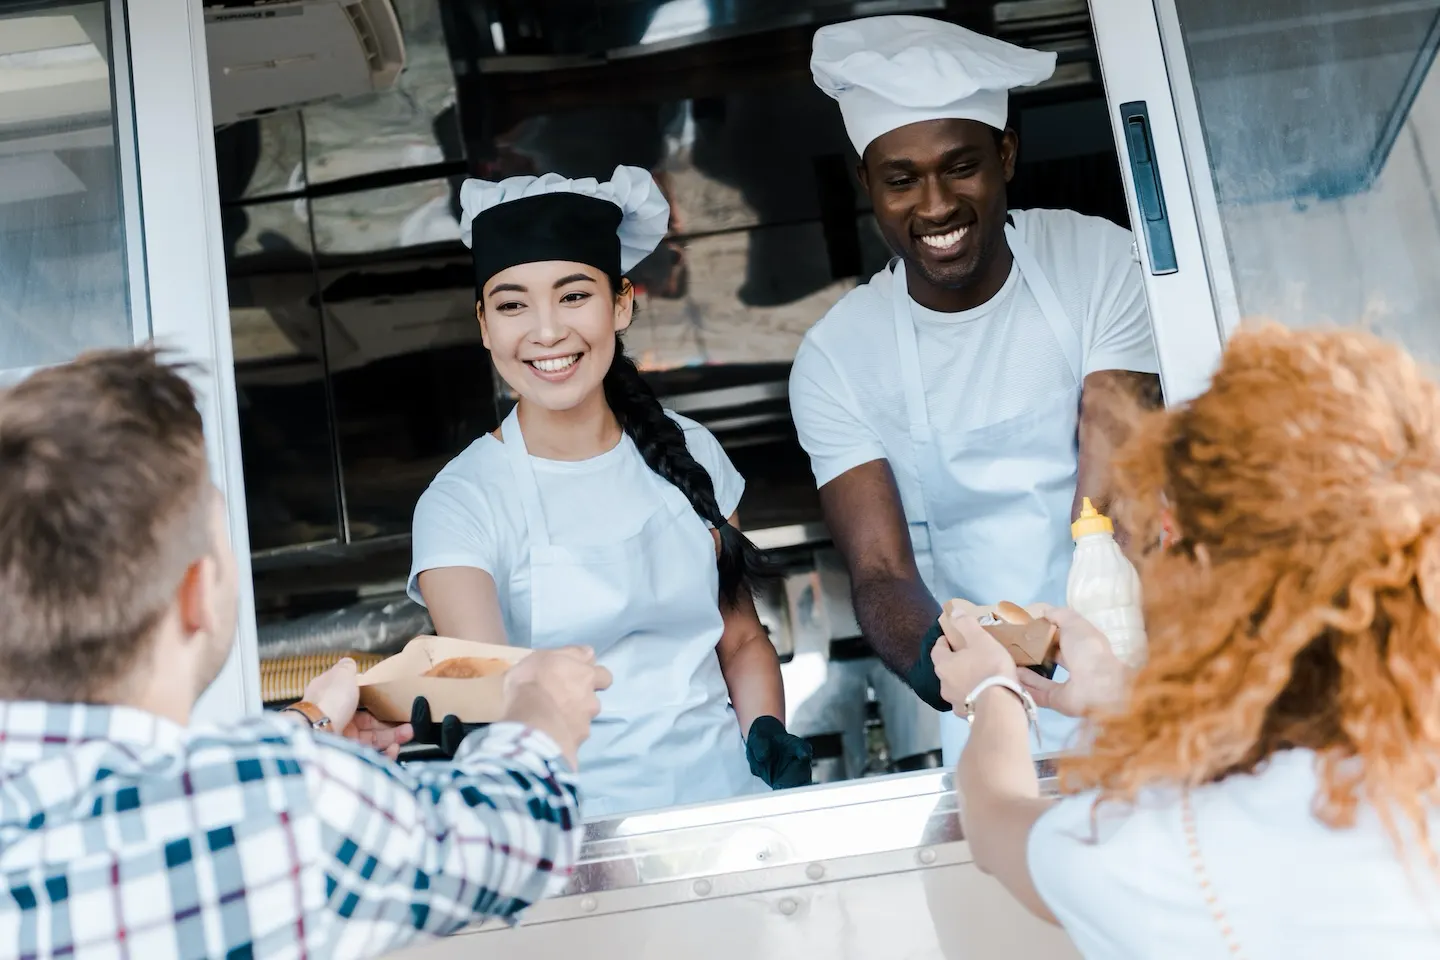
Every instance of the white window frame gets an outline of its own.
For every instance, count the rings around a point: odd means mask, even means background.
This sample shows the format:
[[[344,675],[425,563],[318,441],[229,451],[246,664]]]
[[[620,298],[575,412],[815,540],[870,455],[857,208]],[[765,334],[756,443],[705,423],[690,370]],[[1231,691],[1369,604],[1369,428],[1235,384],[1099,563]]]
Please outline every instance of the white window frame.
[[[129,99],[134,118],[133,143],[138,160],[139,218],[133,206],[126,205],[126,233],[143,239],[143,284],[131,283],[137,341],[150,335],[181,358],[198,364],[202,372],[196,378],[213,478],[228,505],[230,543],[236,557],[239,594],[237,642],[223,671],[195,708],[195,722],[226,722],[260,710],[259,664],[229,314],[202,4],[196,0],[112,0],[112,37],[117,38],[115,53],[126,56],[130,80]],[[120,138],[122,147],[132,135],[128,130]],[[148,306],[149,328],[141,321]]]
[[[1197,208],[1207,207],[1192,191],[1192,185],[1200,181],[1208,188],[1212,182],[1206,165],[1199,178],[1192,177],[1181,132],[1170,70],[1162,41],[1156,5],[1168,5],[1165,0],[1090,0],[1091,14],[1110,116],[1143,274],[1167,403],[1183,403],[1204,391],[1219,360],[1223,342],[1222,326]],[[1174,273],[1156,276],[1152,271],[1123,126],[1119,112],[1120,104],[1145,101],[1178,268]],[[1189,89],[1188,69],[1179,79]],[[1192,90],[1188,107],[1195,110]],[[1192,114],[1198,133],[1198,112]],[[1214,209],[1212,189],[1208,207]],[[1228,283],[1228,259],[1224,275]]]

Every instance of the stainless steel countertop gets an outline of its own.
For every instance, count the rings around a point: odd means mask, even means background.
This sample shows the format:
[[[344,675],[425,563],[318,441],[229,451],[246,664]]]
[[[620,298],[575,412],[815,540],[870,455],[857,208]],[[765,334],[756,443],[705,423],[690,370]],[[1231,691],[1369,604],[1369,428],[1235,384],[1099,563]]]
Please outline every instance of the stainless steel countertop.
[[[580,863],[565,894],[570,896],[799,864],[927,847],[964,840],[952,770],[931,770],[817,786],[722,802],[640,813],[586,824]],[[1036,760],[1043,792],[1052,795],[1056,787],[1052,762],[1049,757]]]

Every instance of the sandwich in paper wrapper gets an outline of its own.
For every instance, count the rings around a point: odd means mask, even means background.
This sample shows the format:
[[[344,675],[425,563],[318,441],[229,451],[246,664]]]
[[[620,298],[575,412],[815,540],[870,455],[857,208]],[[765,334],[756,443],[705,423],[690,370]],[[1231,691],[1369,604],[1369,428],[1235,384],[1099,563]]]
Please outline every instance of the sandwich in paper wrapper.
[[[964,646],[964,640],[953,627],[952,618],[966,616],[975,617],[984,629],[1004,646],[1018,666],[1027,667],[1048,678],[1053,677],[1058,646],[1058,628],[1048,620],[1038,618],[1032,613],[1012,602],[1004,601],[991,606],[980,606],[963,599],[954,599],[944,606],[944,615],[940,619],[941,627],[953,648],[958,649]]]

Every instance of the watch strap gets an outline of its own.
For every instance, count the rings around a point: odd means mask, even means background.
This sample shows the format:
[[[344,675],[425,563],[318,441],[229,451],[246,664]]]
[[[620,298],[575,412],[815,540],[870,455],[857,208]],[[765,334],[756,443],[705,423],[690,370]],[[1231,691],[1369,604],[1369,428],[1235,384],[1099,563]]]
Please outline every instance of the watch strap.
[[[316,704],[302,700],[283,708],[282,712],[293,712],[303,717],[313,729],[328,729],[333,725],[330,719]]]

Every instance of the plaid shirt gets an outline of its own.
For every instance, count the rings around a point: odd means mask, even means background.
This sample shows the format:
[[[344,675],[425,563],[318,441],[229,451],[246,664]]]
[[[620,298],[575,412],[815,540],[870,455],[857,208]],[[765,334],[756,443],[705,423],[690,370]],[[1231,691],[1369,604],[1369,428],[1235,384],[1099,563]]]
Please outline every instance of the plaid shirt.
[[[501,724],[467,738],[452,763],[400,766],[365,748],[270,715],[228,729],[186,729],[143,711],[121,708],[0,701],[0,957],[90,960],[199,960],[205,958],[355,958],[381,955],[427,935],[445,934],[488,917],[510,917],[533,901],[560,890],[578,855],[580,832],[574,781],[552,740],[517,725]]]

